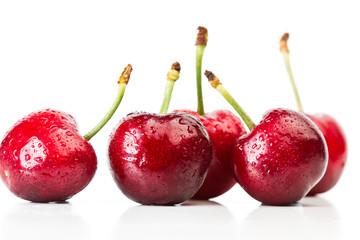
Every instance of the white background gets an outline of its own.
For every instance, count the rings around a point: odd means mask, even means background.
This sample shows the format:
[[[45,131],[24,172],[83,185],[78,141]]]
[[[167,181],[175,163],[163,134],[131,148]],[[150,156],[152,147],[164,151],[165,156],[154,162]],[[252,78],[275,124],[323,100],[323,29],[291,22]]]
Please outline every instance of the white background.
[[[116,81],[127,63],[133,64],[134,71],[120,107],[108,124],[91,142],[98,155],[98,171],[88,187],[65,204],[34,204],[17,198],[8,191],[4,184],[0,184],[0,239],[227,239],[354,239],[358,238],[359,192],[359,109],[360,23],[359,4],[355,1],[118,1],[8,1],[0,0],[0,136],[4,134],[21,117],[33,111],[49,107],[70,113],[77,119],[81,134],[85,134],[102,118],[112,103],[117,91]],[[257,123],[266,110],[278,107],[296,108],[296,104],[280,52],[278,42],[283,32],[289,32],[290,59],[305,111],[309,113],[323,112],[334,116],[342,126],[347,136],[349,151],[346,168],[339,184],[329,192],[314,198],[308,198],[291,207],[267,207],[252,199],[237,185],[232,190],[210,202],[190,202],[174,207],[155,207],[141,206],[127,199],[116,186],[108,170],[107,147],[109,134],[120,119],[127,113],[140,110],[158,112],[161,105],[167,72],[173,61],[180,61],[182,68],[180,80],[176,83],[170,109],[189,108],[196,110],[195,65],[195,40],[199,24],[209,29],[209,42],[204,55],[203,68],[213,71],[253,119]],[[231,109],[227,102],[203,80],[205,110]]]

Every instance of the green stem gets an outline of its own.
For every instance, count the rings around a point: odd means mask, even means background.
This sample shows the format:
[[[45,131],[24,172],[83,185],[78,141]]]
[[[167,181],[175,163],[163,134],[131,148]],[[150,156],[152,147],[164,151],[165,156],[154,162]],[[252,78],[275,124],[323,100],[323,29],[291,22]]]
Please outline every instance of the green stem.
[[[236,101],[223,86],[224,85],[221,84],[217,85],[216,90],[221,93],[223,97],[227,100],[238,113],[245,123],[249,129],[251,131],[255,126],[254,122],[251,119]]]
[[[167,82],[164,97],[160,112],[160,114],[166,114],[168,110],[171,97],[175,81],[171,80],[167,80]]]
[[[178,62],[174,62],[176,63],[173,63],[171,68],[168,72],[167,77],[167,82],[164,97],[162,105],[160,110],[160,114],[166,114],[168,110],[171,97],[175,81],[179,80],[179,76],[181,68],[180,64]]]
[[[255,126],[254,122],[251,119],[236,101],[230,94],[223,86],[219,79],[210,71],[206,70],[204,74],[206,74],[205,75],[209,81],[212,87],[216,89],[232,106],[238,113],[245,123],[249,129],[251,131]]]
[[[295,82],[291,69],[290,64],[289,57],[289,53],[287,52],[282,51],[286,68],[287,71],[292,85],[293,91],[295,95],[296,100],[298,108],[299,111],[303,112],[303,109],[299,95]]]
[[[202,87],[202,63],[203,55],[205,48],[205,46],[203,45],[197,45],[196,48],[196,72],[197,90],[197,96],[198,104],[197,111],[200,115],[204,116],[205,115],[203,102]]]
[[[118,92],[115,100],[113,104],[110,109],[101,121],[89,132],[85,135],[84,134],[84,138],[88,141],[100,130],[102,129],[102,128],[109,120],[113,115],[121,102],[122,99],[126,88],[127,83],[121,83],[119,84],[118,85]]]

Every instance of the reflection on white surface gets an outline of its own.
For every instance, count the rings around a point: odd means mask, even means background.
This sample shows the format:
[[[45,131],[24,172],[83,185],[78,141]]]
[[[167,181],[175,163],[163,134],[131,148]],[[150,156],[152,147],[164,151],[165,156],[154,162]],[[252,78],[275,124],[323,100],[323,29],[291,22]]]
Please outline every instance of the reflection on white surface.
[[[188,201],[178,206],[145,206],[139,205],[127,208],[126,203],[99,201],[87,202],[81,201],[72,203],[54,204],[19,203],[18,204],[0,205],[0,239],[8,240],[23,239],[49,240],[92,239],[174,239],[204,239],[209,240],[214,239],[218,240],[227,239],[262,239],[292,240],[303,239],[359,239],[353,235],[358,235],[356,228],[351,225],[354,221],[349,216],[354,212],[339,211],[328,201],[320,197],[306,198],[296,205],[285,207],[264,206],[255,201],[232,201],[222,204],[211,201]],[[340,210],[342,205],[337,204]]]
[[[260,206],[249,214],[242,223],[242,229],[244,232],[244,236],[251,239],[263,239],[267,238],[274,239],[342,239],[341,228],[341,220],[339,214],[330,202],[318,197],[307,197],[297,204],[292,206],[282,207]]]
[[[49,239],[53,240],[60,239],[89,239],[88,228],[82,217],[73,213],[71,204],[67,203],[48,204],[26,203],[22,203],[20,204],[15,204],[13,208],[4,217],[0,227],[1,231],[0,235],[0,239]]]
[[[122,214],[119,220],[114,227],[114,239],[119,239],[126,235],[128,239],[191,239],[198,235],[204,238],[215,238],[220,239],[227,234],[227,230],[233,225],[234,219],[230,211],[225,207],[219,203],[208,201],[188,201],[178,206],[136,206],[129,209]]]

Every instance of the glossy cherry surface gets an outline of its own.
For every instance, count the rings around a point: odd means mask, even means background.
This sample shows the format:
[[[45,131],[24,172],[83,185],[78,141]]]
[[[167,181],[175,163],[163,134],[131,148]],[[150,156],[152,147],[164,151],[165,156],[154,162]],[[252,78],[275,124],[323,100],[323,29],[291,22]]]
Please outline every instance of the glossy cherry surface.
[[[336,120],[328,115],[322,114],[318,114],[316,115],[307,115],[318,127],[324,136],[328,149],[328,153],[329,157],[328,164],[325,174],[320,181],[309,193],[309,195],[313,195],[325,192],[329,190],[336,185],[343,171],[346,162],[347,154],[347,148],[346,139],[344,134],[340,126],[336,121]]]
[[[232,169],[231,154],[236,141],[242,135],[246,134],[246,131],[240,119],[231,112],[226,110],[218,110],[210,113],[206,113],[205,116],[200,116],[197,112],[189,110],[178,110],[180,111],[189,113],[198,118],[204,125],[210,137],[212,148],[212,159],[210,168],[203,184],[197,193],[192,197],[195,199],[208,199],[216,197],[226,192],[234,186],[236,182],[233,176]]]
[[[320,179],[324,174],[328,160],[326,143],[323,136],[320,131],[312,121],[303,114],[295,111],[283,109],[276,109],[267,113],[259,124],[253,128],[250,133],[240,138],[235,145],[232,157],[234,165],[234,172],[236,179],[239,183],[252,197],[265,204],[274,205],[287,205],[295,202],[303,198]]]
[[[36,202],[48,202],[65,200],[71,197],[86,187],[93,177],[97,168],[97,159],[93,148],[78,132],[78,128],[74,118],[70,115],[66,113],[49,109],[34,112],[26,116],[15,124],[6,134],[0,146],[0,175],[10,191],[19,197],[28,200]]]
[[[165,205],[170,205],[180,203],[192,197],[200,187],[204,180],[210,165],[212,152],[209,137],[205,129],[199,120],[189,114],[180,112],[168,114],[132,113],[122,119],[110,137],[109,152],[110,167],[115,181],[124,194],[131,199],[142,204]]]

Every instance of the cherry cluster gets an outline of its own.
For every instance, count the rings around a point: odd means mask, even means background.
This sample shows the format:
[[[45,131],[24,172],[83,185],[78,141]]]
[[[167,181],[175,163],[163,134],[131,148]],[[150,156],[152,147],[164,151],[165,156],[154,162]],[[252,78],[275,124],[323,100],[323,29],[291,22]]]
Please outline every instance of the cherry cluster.
[[[174,63],[168,73],[163,103],[159,114],[140,112],[130,113],[121,120],[110,135],[108,152],[111,172],[117,185],[127,197],[141,204],[156,205],[174,205],[192,199],[207,200],[224,194],[238,182],[245,191],[256,200],[269,205],[288,205],[298,201],[306,196],[325,192],[329,190],[338,182],[346,161],[347,149],[345,136],[339,125],[332,117],[323,114],[313,115],[304,114],[289,63],[288,34],[284,34],[280,41],[280,47],[298,104],[299,111],[279,108],[268,111],[257,126],[224,87],[218,78],[210,71],[205,71],[205,75],[213,87],[233,106],[240,118],[227,110],[219,110],[205,114],[202,93],[202,61],[208,38],[208,33],[206,28],[200,26],[196,42],[196,75],[198,102],[198,111],[182,109],[167,114],[174,84],[179,79],[180,63]],[[97,158],[94,150],[89,141],[110,119],[120,104],[130,77],[132,66],[128,65],[120,76],[118,83],[118,93],[113,104],[107,114],[90,132],[83,136],[79,134],[77,123],[71,115],[57,110],[47,109],[31,113],[20,120],[7,132],[0,146],[0,175],[7,187],[18,197],[35,202],[54,202],[67,200],[85,188],[94,177],[97,167]]]

